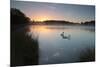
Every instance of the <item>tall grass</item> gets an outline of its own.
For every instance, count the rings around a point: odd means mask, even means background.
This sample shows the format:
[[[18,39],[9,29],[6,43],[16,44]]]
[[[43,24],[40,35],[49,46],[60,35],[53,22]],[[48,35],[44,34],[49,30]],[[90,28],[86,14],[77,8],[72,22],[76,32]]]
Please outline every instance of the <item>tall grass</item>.
[[[39,48],[38,43],[38,39],[33,40],[31,37],[31,36],[26,35],[26,31],[19,31],[21,32],[15,31],[11,31],[11,66],[17,66],[32,65],[37,65],[38,63],[38,56],[39,58],[38,53],[38,48],[39,50],[38,46]]]
[[[86,48],[85,50],[81,51],[80,55],[79,59],[80,57],[80,62],[84,62],[95,61],[95,48],[88,48],[90,47]]]

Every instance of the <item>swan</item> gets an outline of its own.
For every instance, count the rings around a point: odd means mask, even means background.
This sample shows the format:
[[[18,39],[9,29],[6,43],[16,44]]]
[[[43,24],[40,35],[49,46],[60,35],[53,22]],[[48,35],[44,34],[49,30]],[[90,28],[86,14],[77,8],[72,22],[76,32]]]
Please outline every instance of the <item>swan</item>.
[[[63,39],[70,39],[70,35],[66,36],[64,34]]]
[[[61,36],[64,36],[64,32],[63,33],[62,31]]]
[[[62,32],[61,35],[63,39],[70,39],[71,35],[66,36],[65,37],[64,32]]]

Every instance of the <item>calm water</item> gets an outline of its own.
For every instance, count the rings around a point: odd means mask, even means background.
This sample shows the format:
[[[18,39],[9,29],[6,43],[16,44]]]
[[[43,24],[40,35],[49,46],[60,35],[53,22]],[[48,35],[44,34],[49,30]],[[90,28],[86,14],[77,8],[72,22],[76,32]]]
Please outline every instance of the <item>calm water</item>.
[[[79,61],[79,59],[80,53],[81,53],[87,49],[85,48],[95,48],[95,28],[92,26],[37,26],[39,25],[35,26],[31,25],[29,27],[29,31],[26,33],[33,38],[38,38],[39,46],[39,64],[44,64],[59,63],[64,63],[75,62]],[[64,32],[64,37],[60,35],[63,33],[61,32]],[[63,38],[65,37],[69,37],[67,38]]]

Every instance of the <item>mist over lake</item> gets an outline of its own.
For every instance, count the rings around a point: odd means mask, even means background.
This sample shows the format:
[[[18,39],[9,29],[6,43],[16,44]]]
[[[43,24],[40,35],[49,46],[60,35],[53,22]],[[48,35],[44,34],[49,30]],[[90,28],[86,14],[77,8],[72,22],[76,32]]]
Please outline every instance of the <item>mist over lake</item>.
[[[66,62],[64,63],[68,62],[66,63],[75,62],[79,62],[80,60],[80,54],[85,52],[86,51],[88,50],[86,49],[94,49],[95,47],[95,27],[93,26],[61,26],[63,25],[59,26],[57,26],[53,25],[55,26],[45,25],[40,25],[42,26],[36,25],[37,26],[33,25],[30,25],[29,27],[30,31],[27,32],[28,35],[34,38],[34,37],[38,37],[39,47],[39,64],[48,64],[59,63]],[[65,39],[60,35],[63,31],[64,32],[66,36],[70,35],[70,39]]]

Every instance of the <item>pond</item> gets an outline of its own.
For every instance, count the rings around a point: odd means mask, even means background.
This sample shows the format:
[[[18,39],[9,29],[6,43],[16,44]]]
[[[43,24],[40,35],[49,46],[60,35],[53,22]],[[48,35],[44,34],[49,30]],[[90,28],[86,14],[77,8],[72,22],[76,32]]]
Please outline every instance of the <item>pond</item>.
[[[60,25],[56,26],[58,25],[30,25],[29,27],[28,25],[29,31],[27,31],[27,33],[30,37],[31,36],[32,39],[36,38],[38,39],[39,47],[39,64],[49,64],[64,63],[78,62],[80,61],[80,57],[82,53],[85,57],[86,53],[87,55],[88,49],[94,49],[95,47],[95,27],[93,26],[77,26],[79,25],[74,26]]]

